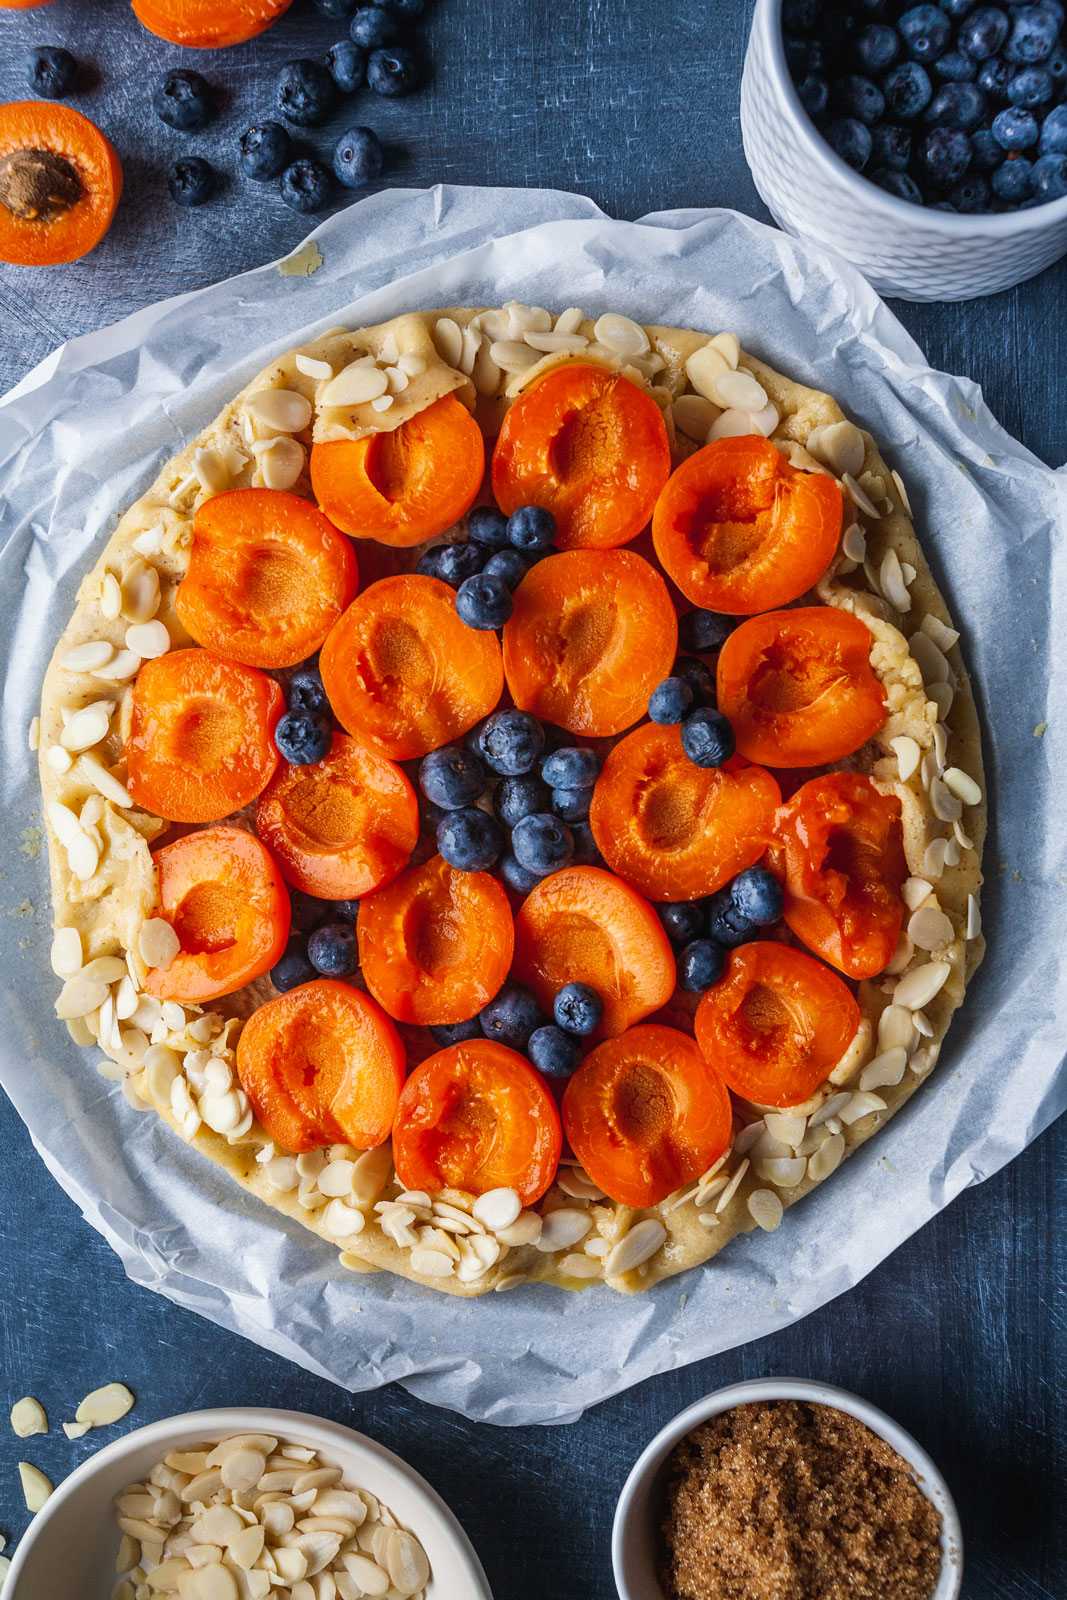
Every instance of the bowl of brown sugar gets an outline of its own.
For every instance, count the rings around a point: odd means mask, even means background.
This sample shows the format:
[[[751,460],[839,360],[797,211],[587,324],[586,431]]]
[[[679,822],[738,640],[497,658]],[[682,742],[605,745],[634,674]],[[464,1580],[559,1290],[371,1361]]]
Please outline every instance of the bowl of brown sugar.
[[[619,1600],[958,1600],[962,1582],[962,1538],[958,1514],[944,1477],[920,1445],[888,1416],[853,1393],[807,1380],[762,1379],[725,1388],[686,1409],[652,1440],[633,1468],[620,1496],[613,1528],[612,1559]]]

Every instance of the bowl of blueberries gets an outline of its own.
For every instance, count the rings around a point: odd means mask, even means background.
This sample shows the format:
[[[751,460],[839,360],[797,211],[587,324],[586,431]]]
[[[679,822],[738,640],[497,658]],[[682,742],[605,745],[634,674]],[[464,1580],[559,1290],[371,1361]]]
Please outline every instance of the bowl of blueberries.
[[[882,293],[914,300],[959,300],[996,292],[1031,277],[1067,252],[1067,30],[1063,0],[926,0],[757,0],[742,83],[741,116],[745,153],[760,195],[784,231],[844,256]]]

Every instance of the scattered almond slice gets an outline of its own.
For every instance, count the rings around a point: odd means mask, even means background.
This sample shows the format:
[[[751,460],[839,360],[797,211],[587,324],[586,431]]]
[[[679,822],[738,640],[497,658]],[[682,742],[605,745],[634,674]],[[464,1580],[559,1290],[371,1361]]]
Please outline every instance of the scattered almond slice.
[[[10,1418],[12,1429],[17,1437],[24,1438],[48,1432],[48,1420],[43,1406],[33,1396],[25,1396],[16,1402],[11,1409]]]
[[[88,1394],[79,1405],[76,1412],[76,1421],[91,1427],[107,1426],[119,1420],[126,1415],[135,1403],[133,1395],[125,1385],[115,1382],[101,1387]]]
[[[72,1441],[82,1437],[90,1431],[92,1424],[85,1422],[62,1422],[62,1429],[68,1439]]]
[[[50,1479],[36,1467],[30,1463],[19,1461],[18,1467],[26,1508],[35,1515],[44,1505],[53,1492],[54,1487]]]

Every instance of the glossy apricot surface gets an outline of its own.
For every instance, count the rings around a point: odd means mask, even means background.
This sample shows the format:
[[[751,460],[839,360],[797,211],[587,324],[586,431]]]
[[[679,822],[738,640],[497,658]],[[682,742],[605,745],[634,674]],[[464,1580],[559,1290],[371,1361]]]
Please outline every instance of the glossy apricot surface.
[[[215,49],[242,43],[264,32],[289,8],[293,0],[131,0],[134,13],[145,28],[170,43],[190,48]]]
[[[99,243],[110,226],[122,189],[122,170],[118,155],[105,135],[83,113],[50,100],[0,104],[0,260],[20,265],[36,266],[66,263],[83,257]]]

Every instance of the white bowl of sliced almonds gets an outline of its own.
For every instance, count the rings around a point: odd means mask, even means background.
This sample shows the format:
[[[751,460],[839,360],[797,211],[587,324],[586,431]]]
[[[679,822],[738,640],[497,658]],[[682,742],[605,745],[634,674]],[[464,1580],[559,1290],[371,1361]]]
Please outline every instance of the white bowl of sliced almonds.
[[[107,1600],[138,1600],[174,1594],[180,1600],[392,1600],[491,1600],[490,1590],[475,1552],[458,1521],[434,1490],[400,1458],[372,1440],[330,1421],[286,1411],[244,1408],[195,1412],[154,1423],[115,1441],[71,1474],[47,1501],[15,1554],[5,1587],[5,1600]]]

